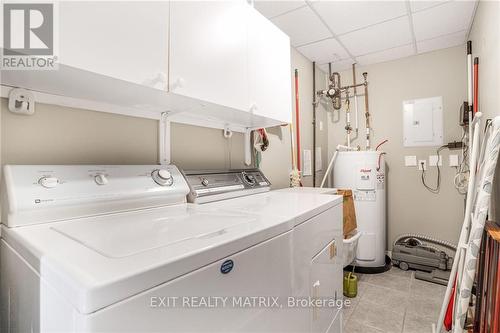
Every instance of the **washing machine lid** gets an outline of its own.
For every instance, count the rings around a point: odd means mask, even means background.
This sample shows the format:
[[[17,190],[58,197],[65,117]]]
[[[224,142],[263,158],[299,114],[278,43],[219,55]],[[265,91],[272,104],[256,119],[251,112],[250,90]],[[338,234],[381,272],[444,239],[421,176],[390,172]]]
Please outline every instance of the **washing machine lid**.
[[[287,191],[275,190],[269,192],[221,201],[208,204],[214,207],[218,207],[239,212],[250,212],[265,215],[281,217],[289,220],[293,220],[293,224],[297,225],[329,209],[342,203],[342,196],[336,195],[327,195],[320,193],[293,191]]]
[[[161,284],[285,232],[294,226],[289,220],[246,213],[187,204],[181,205],[46,224],[14,228],[3,227],[2,238],[28,261],[46,283],[53,287],[82,313],[90,313]]]
[[[291,188],[286,188],[275,190],[276,192],[295,193],[308,193],[319,194],[336,195],[337,193],[337,189],[335,188],[328,188],[322,187],[324,188],[316,187],[289,187]]]

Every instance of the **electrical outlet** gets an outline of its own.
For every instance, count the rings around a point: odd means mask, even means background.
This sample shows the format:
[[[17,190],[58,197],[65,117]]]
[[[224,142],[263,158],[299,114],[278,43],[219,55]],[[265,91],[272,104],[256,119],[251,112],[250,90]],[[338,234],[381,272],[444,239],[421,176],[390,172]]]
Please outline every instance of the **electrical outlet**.
[[[437,166],[438,162],[438,155],[433,155],[429,156],[429,166]],[[442,166],[442,156],[439,156],[439,166]]]
[[[417,161],[416,156],[412,155],[413,156],[405,156],[405,166],[408,166],[413,167],[417,166]]]
[[[427,170],[427,161],[425,160],[418,160],[418,170]]]

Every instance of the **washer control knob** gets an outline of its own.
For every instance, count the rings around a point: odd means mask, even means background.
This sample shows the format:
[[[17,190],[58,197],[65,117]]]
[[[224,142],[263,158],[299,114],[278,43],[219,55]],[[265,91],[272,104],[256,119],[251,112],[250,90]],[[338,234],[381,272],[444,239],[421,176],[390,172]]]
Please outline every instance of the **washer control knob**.
[[[95,181],[97,185],[106,185],[108,182],[108,178],[103,174],[97,174],[94,178]]]
[[[171,174],[168,170],[164,169],[157,169],[152,172],[152,177],[155,182],[159,185],[164,186],[171,186],[174,182],[173,178]]]
[[[248,185],[254,187],[252,186],[256,185],[256,180],[254,176],[250,174],[245,173],[247,172],[242,172],[242,178],[245,184],[246,183]]]
[[[209,183],[208,179],[204,178],[203,178],[201,182],[202,185],[206,187],[207,185],[208,187]]]
[[[163,179],[164,180],[168,180],[172,178],[172,176],[170,172],[168,170],[164,169],[160,169],[159,171],[158,169],[158,174],[159,178]]]
[[[39,179],[38,183],[42,186],[46,188],[55,188],[59,183],[59,179],[55,177],[43,177]]]

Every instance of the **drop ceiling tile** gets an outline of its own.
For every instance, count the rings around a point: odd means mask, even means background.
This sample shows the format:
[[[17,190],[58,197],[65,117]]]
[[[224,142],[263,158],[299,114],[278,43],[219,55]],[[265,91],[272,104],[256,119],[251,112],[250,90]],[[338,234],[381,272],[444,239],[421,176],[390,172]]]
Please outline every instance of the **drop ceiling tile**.
[[[404,1],[319,1],[312,4],[318,14],[320,15],[334,33],[338,35],[377,23],[404,15],[407,13],[406,5]]]
[[[400,18],[372,26],[343,35],[339,37],[342,42],[349,52],[355,56],[371,53],[407,44],[411,42],[410,24],[407,16]]]
[[[411,11],[414,12],[423,10],[429,8],[434,7],[438,5],[443,4],[451,0],[441,0],[427,1],[415,0],[411,0],[410,3]]]
[[[335,39],[331,38],[296,48],[300,52],[310,60],[315,61],[318,63],[325,63],[339,60],[349,58],[349,56],[345,49],[335,40]]]
[[[317,66],[323,71],[323,72],[328,73],[328,64],[321,64]]]
[[[345,60],[335,61],[337,62],[332,62],[332,72],[339,72],[352,69],[352,65],[353,61],[349,59],[343,59]],[[330,73],[329,72],[328,63],[323,64],[317,66],[326,74]]]
[[[414,54],[413,45],[409,44],[410,45],[406,45],[378,52],[357,57],[357,61],[361,66],[393,60],[410,56]]]
[[[258,0],[254,2],[254,7],[262,14],[267,18],[271,18],[306,5],[305,1],[258,1]]]
[[[465,44],[466,36],[466,30],[460,32],[439,37],[418,42],[417,43],[417,47],[418,53],[423,53],[435,50],[461,45]]]
[[[271,21],[276,25],[290,37],[292,46],[296,46],[332,37],[331,33],[329,31],[312,10],[307,6],[274,18]]]
[[[425,40],[452,33],[468,29],[474,11],[475,1],[449,1],[451,2],[417,12],[413,14],[413,19],[415,35],[417,41]]]

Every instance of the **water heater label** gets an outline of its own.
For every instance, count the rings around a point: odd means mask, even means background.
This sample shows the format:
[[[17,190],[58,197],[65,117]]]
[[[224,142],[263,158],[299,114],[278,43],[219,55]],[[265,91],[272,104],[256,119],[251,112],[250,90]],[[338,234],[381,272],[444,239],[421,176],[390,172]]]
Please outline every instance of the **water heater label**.
[[[355,190],[353,194],[354,194],[354,200],[359,201],[376,201],[376,192],[374,191],[369,191]]]
[[[376,177],[377,183],[377,189],[383,190],[385,187],[385,174],[383,173],[378,173]]]

